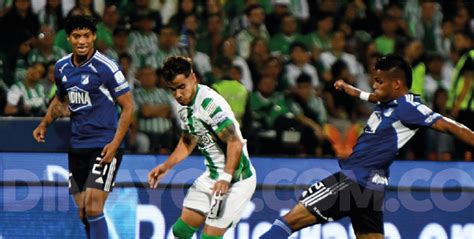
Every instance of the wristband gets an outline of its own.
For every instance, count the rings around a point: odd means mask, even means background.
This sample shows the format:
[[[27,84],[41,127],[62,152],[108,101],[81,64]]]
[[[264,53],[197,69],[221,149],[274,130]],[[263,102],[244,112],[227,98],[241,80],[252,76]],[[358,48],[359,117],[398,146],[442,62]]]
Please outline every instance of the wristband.
[[[363,91],[361,91],[359,97],[360,99],[365,101],[369,101],[369,99],[370,93]]]
[[[232,179],[232,175],[226,172],[223,172],[223,173],[219,175],[219,177],[217,181],[221,181],[222,180],[227,182],[230,183]]]

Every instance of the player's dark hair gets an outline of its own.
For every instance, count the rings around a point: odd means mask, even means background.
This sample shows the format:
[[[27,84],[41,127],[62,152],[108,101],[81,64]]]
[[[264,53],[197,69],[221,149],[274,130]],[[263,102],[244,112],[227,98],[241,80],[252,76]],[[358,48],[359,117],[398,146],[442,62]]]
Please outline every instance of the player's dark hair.
[[[395,69],[401,70],[404,74],[404,80],[406,85],[408,89],[410,89],[412,84],[412,69],[408,62],[402,57],[398,55],[393,54],[389,54],[378,59],[376,64],[375,67],[376,70],[389,71]]]
[[[77,15],[75,16],[71,16],[66,19],[65,26],[65,30],[68,36],[69,35],[75,30],[78,29],[88,29],[91,31],[95,34],[97,30],[96,26],[95,21],[92,17],[88,16],[81,15]]]
[[[191,59],[187,58],[188,57],[177,56],[168,57],[164,64],[163,69],[163,74],[164,80],[168,82],[172,82],[175,78],[177,76],[181,74],[182,74],[186,77],[190,77],[189,76],[192,72],[192,64]]]

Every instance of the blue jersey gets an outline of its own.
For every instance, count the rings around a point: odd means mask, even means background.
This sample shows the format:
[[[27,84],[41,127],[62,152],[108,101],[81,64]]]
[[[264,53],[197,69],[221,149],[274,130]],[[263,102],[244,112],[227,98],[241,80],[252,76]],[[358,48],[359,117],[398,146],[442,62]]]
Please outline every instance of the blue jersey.
[[[343,173],[365,187],[377,190],[383,190],[384,186],[388,184],[389,167],[398,154],[399,149],[407,143],[414,135],[419,127],[428,127],[443,116],[436,113],[420,102],[419,97],[412,94],[407,94],[390,102],[381,104],[377,104],[373,112],[368,120],[363,132],[354,148],[352,153],[347,159],[339,161],[339,163]]]
[[[96,51],[91,58],[79,66],[74,66],[72,62],[72,53],[56,62],[55,69],[55,79],[57,87],[57,95],[62,99],[67,96],[69,101],[69,108],[71,112],[71,123],[72,129],[71,148],[91,148],[102,147],[111,142],[116,132],[118,121],[118,114],[115,102],[116,98],[130,90],[128,83],[116,63],[97,51]]]

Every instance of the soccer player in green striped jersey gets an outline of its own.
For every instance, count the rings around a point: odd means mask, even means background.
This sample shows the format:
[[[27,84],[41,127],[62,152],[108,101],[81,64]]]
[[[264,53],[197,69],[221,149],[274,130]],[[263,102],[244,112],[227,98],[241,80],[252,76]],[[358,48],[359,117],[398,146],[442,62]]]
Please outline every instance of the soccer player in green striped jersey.
[[[205,85],[197,84],[196,76],[193,72],[191,60],[183,57],[171,57],[166,60],[163,69],[164,78],[176,101],[178,113],[183,131],[178,144],[167,160],[150,171],[148,178],[151,187],[155,189],[159,181],[173,166],[182,161],[198,146],[205,159],[206,171],[200,176],[196,180],[189,190],[184,200],[181,216],[173,226],[173,235],[178,238],[191,238],[200,226],[205,224],[200,238],[222,238],[227,228],[237,224],[246,205],[250,200],[255,190],[256,184],[256,175],[248,155],[246,143],[241,134],[239,124],[231,110],[229,104],[216,92]],[[216,201],[214,200],[216,196],[223,197],[225,201],[219,209],[215,207]],[[216,208],[223,213],[217,215],[213,213]]]

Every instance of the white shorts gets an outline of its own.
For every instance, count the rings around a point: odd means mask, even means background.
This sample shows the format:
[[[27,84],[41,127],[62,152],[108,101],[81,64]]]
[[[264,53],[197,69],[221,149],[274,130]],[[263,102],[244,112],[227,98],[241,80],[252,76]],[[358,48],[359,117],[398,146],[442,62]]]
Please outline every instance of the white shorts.
[[[256,185],[256,175],[254,170],[253,175],[250,177],[232,184],[226,196],[224,201],[222,215],[216,219],[207,218],[205,222],[208,225],[219,228],[226,228],[230,226],[234,227],[238,223],[247,204],[255,191]],[[210,179],[207,174],[203,174],[194,181],[193,185],[189,188],[183,203],[183,207],[197,211],[205,215],[209,213],[212,195],[211,194],[215,180]]]

